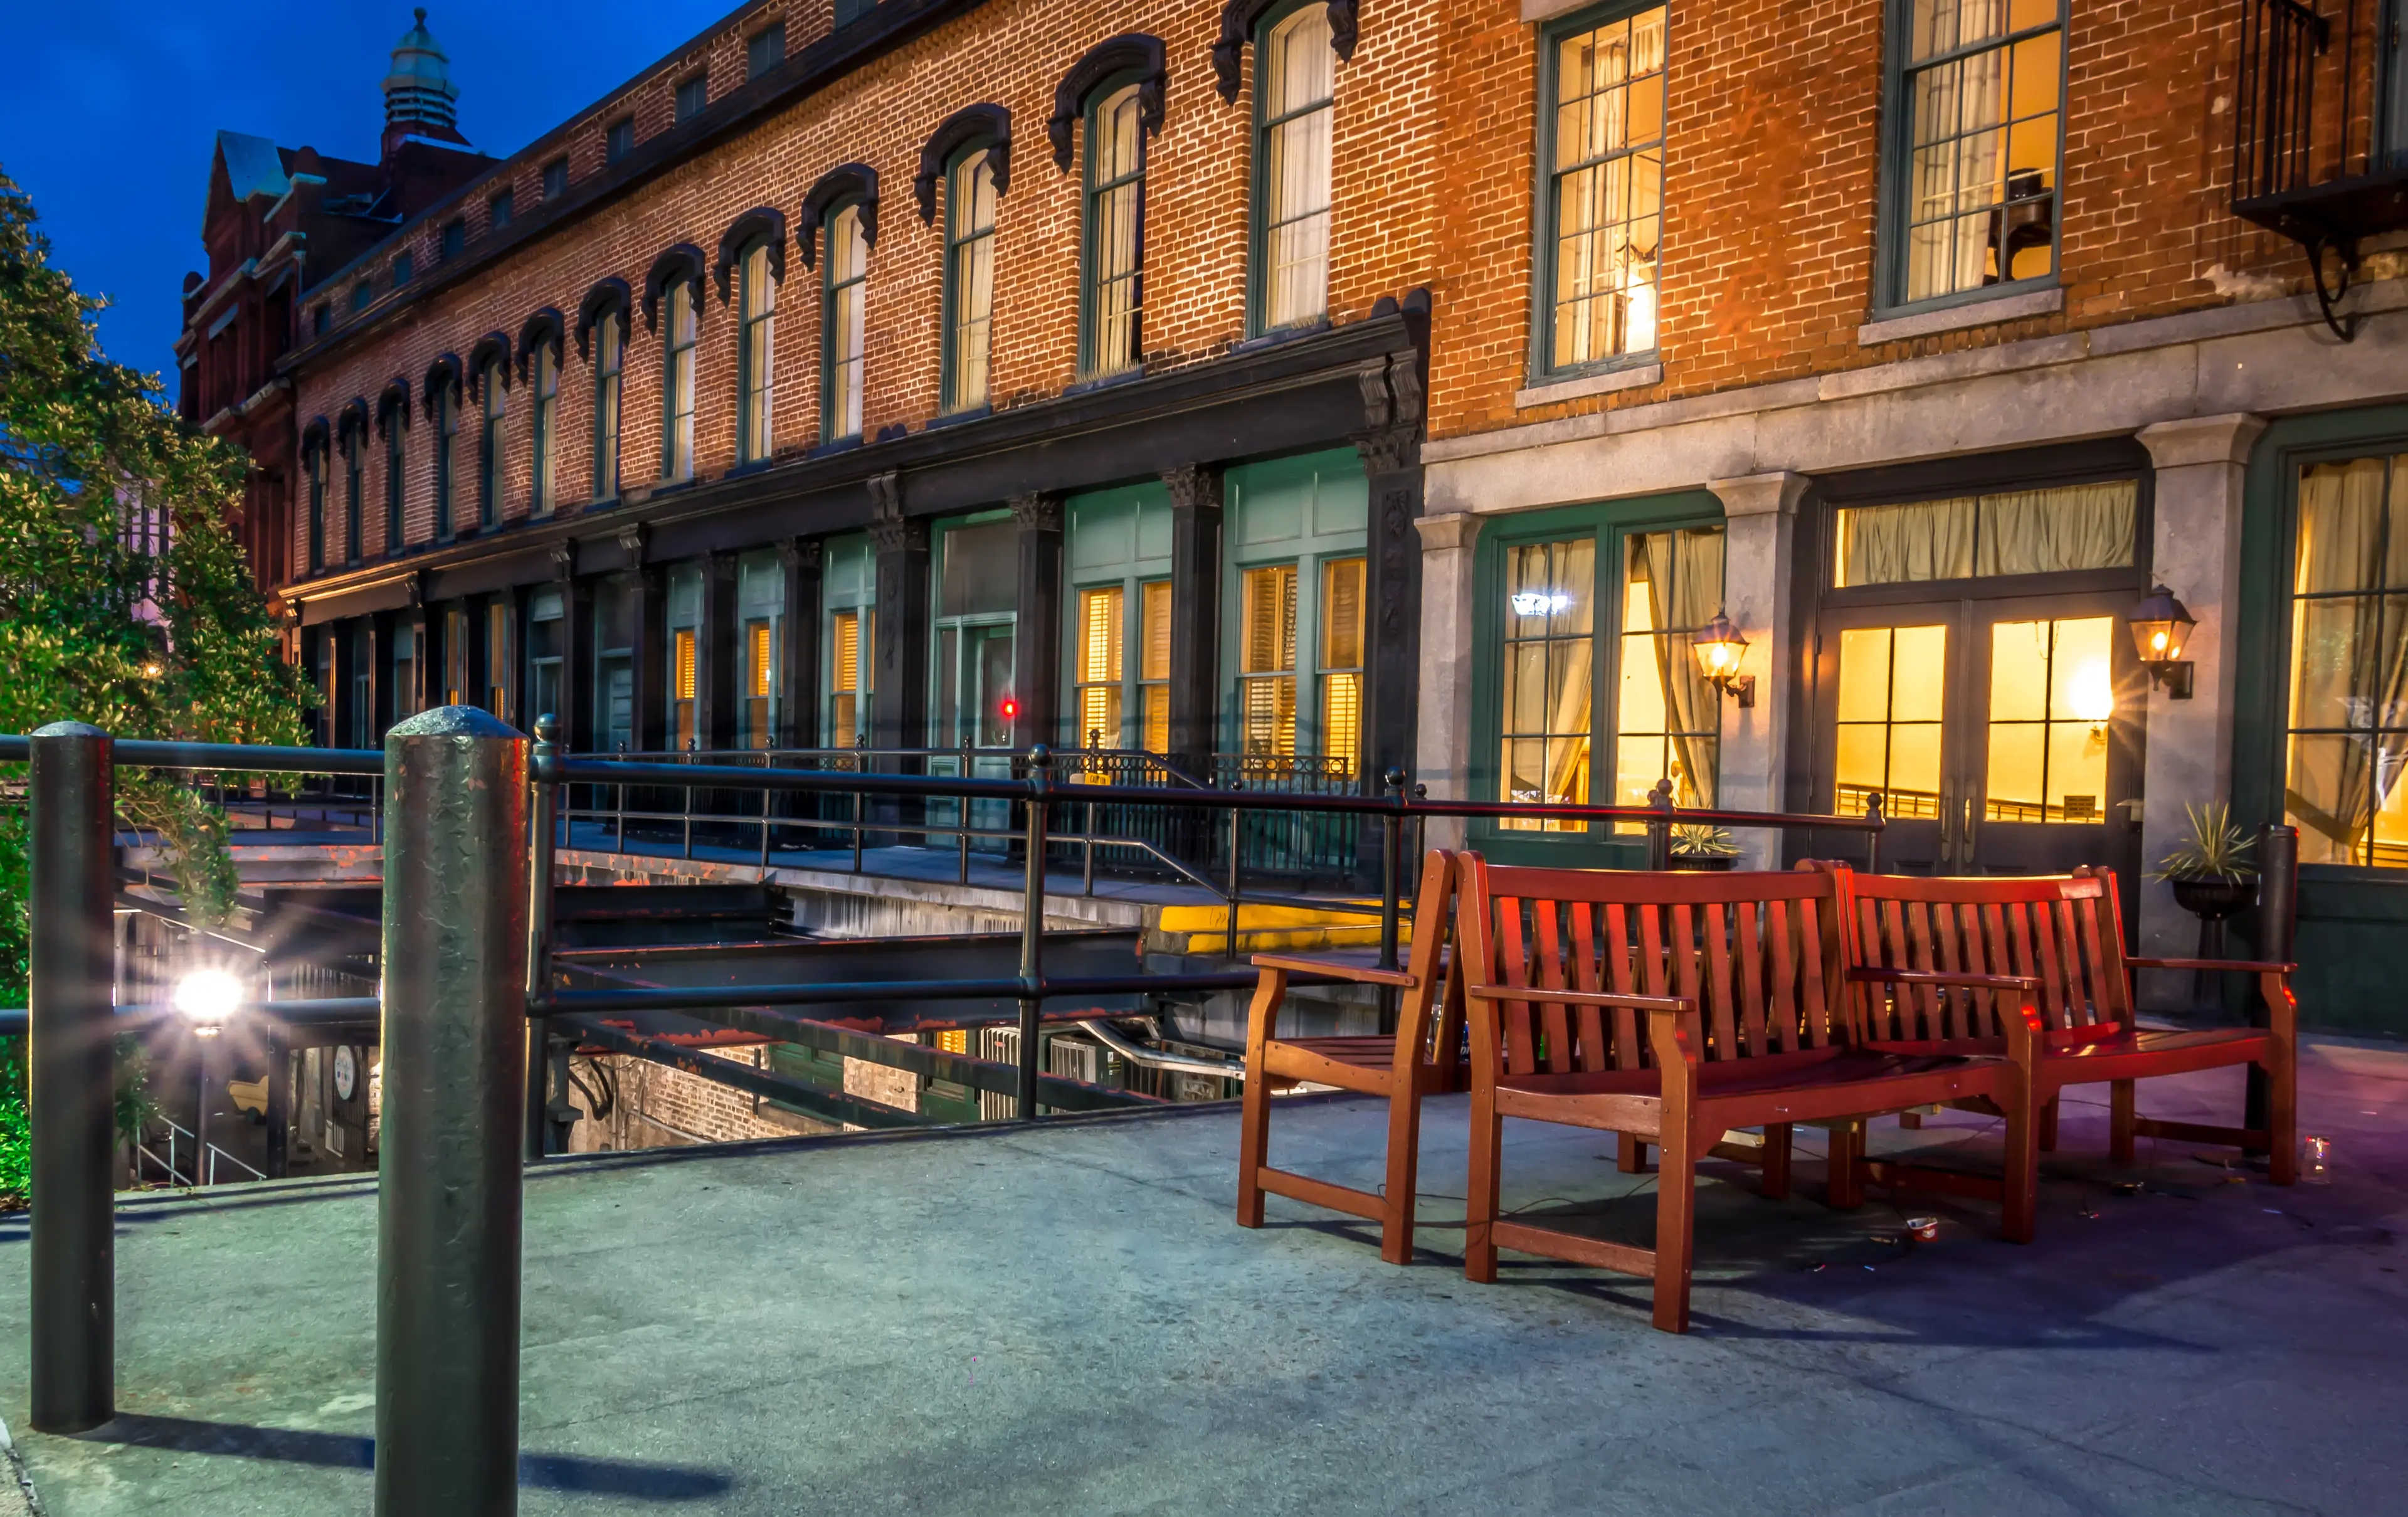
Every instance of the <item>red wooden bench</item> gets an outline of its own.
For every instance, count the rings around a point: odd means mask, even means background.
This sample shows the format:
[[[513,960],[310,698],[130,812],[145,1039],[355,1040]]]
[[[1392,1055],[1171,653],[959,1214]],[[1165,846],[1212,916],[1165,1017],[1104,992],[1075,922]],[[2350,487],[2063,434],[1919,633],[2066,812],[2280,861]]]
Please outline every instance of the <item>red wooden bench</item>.
[[[1457,947],[1469,1004],[1472,1096],[1466,1275],[1493,1281],[1500,1246],[1654,1279],[1654,1324],[1677,1333],[1688,1325],[1696,1163],[1712,1152],[1746,1156],[1723,1143],[1727,1129],[1763,1127],[1767,1189],[1777,1195],[1785,1184],[1789,1124],[1884,1113],[1928,1103],[1985,1095],[2010,1111],[2010,1181],[2004,1188],[2007,1236],[2028,1234],[2037,1158],[2023,1111],[2021,1068],[2012,1056],[1873,1050],[1844,995],[1837,876],[1828,871],[1706,874],[1589,871],[1496,866],[1469,852],[1460,857]],[[1661,1146],[1654,1249],[1601,1241],[1499,1216],[1502,1118],[1509,1116],[1613,1131]],[[2014,989],[2020,980],[1932,974],[1916,978]]]
[[[1993,990],[1880,980],[1886,970],[2008,973],[2039,981],[2035,1009],[2042,1025],[2029,1095],[2044,1137],[2053,1138],[2055,1105],[2066,1086],[2100,1082],[2111,1084],[2111,1153],[2118,1161],[2131,1160],[2136,1135],[2234,1145],[2267,1154],[2272,1182],[2291,1183],[2295,1158],[2296,1001],[2288,986],[2289,963],[2128,957],[2114,876],[2106,869],[2078,869],[2071,876],[2002,879],[1938,879],[1857,874],[1843,866],[1828,866],[1848,902],[1845,930],[1858,1010],[1880,1046],[1906,1051],[1998,1052],[2017,1011],[2012,998]],[[2269,1016],[2265,1027],[2169,1030],[2143,1028],[2134,1022],[2131,972],[2143,968],[2241,971],[2255,976]],[[2134,1110],[2135,1081],[2250,1063],[2267,1071],[2268,1127],[2222,1126],[2139,1119]],[[1862,1158],[1860,1139],[1851,1148],[1857,1170],[1878,1184],[1897,1168]]]
[[[1462,1086],[1460,979],[1451,974],[1442,950],[1453,917],[1455,854],[1435,850],[1428,852],[1415,906],[1411,949],[1402,970],[1380,970],[1368,953],[1257,953],[1252,960],[1261,973],[1250,1011],[1240,1140],[1238,1222],[1247,1227],[1262,1226],[1266,1192],[1376,1221],[1382,1225],[1382,1258],[1403,1266],[1412,1256],[1420,1111],[1426,1095]],[[1308,1081],[1383,1097],[1389,1108],[1384,1185],[1377,1195],[1272,1167],[1268,1163],[1270,1089]],[[1277,1020],[1292,974],[1307,973],[1396,989],[1399,999],[1398,1029],[1393,1037],[1278,1038]]]

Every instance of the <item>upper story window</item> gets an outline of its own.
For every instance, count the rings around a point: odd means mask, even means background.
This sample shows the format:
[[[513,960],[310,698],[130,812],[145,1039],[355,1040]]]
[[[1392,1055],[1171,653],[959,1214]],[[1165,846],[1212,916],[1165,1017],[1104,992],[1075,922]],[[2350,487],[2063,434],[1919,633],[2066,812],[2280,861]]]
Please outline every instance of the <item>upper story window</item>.
[[[1667,7],[1658,5],[1592,15],[1547,34],[1544,140],[1546,230],[1542,253],[1543,318],[1539,337],[1541,372],[1563,373],[1656,350],[1660,255]]]
[[[2300,862],[2397,868],[2408,866],[2408,454],[2375,455],[2304,465],[2297,473],[2284,820],[2300,829]]]
[[[480,380],[482,402],[480,444],[480,525],[487,531],[499,525],[505,478],[505,382],[506,364],[496,357],[486,364]]]
[[[440,541],[449,541],[453,536],[454,458],[459,421],[459,397],[457,381],[447,379],[437,382],[434,396],[434,494],[436,537]]]
[[[311,316],[312,336],[323,336],[329,329],[331,319],[330,308],[327,304],[322,303],[313,308]]]
[[[754,463],[768,458],[772,445],[772,385],[776,289],[767,245],[757,242],[746,250],[740,262],[741,330],[739,335],[738,445],[738,462]]]
[[[414,276],[414,259],[410,250],[405,250],[395,255],[392,266],[392,284],[396,289],[406,284]]]
[[[565,155],[546,163],[541,172],[541,196],[546,201],[554,200],[565,194],[568,184],[568,161]]]
[[[708,103],[708,80],[706,73],[697,73],[677,84],[675,92],[675,115],[678,122],[682,122],[700,114]]]
[[[1256,326],[1265,331],[1316,322],[1326,313],[1329,239],[1334,56],[1326,5],[1316,3],[1302,7],[1271,25],[1256,50],[1259,63],[1255,259],[1258,271]]]
[[[506,188],[489,199],[489,228],[497,231],[510,224],[514,216],[514,193],[512,189]]]
[[[826,282],[823,305],[823,441],[833,441],[858,436],[862,432],[867,244],[859,203],[843,206],[827,222]]]
[[[666,336],[664,347],[664,414],[661,478],[670,482],[692,479],[696,347],[698,339],[698,321],[691,281],[680,277],[670,284],[665,295]]]
[[[461,256],[465,250],[466,230],[465,219],[455,218],[443,225],[439,234],[438,255],[440,261],[448,263]]]
[[[1082,374],[1102,377],[1136,368],[1142,359],[1142,277],[1145,150],[1139,83],[1131,82],[1101,92],[1087,115],[1083,230]]]
[[[834,12],[834,24],[839,27],[848,25],[871,14],[876,7],[877,0],[835,0]]]
[[[1885,304],[1906,305],[2054,275],[2057,228],[2057,202],[2061,148],[2063,0],[1897,0],[1887,119],[1895,122],[1891,181]]]
[[[629,154],[635,145],[635,123],[632,116],[626,116],[609,123],[606,129],[605,145],[607,162],[615,164]]]
[[[785,26],[781,20],[749,36],[747,43],[747,79],[758,79],[778,67],[783,61],[785,53]]]
[[[554,338],[539,339],[529,365],[532,378],[531,408],[531,512],[538,516],[548,515],[553,508],[555,493],[553,454],[558,396],[559,365]]]
[[[944,294],[944,368],[941,405],[948,411],[972,408],[988,403],[996,194],[991,150],[982,146],[963,153],[951,167],[946,187],[947,247]]]
[[[364,309],[370,304],[373,297],[372,286],[366,281],[363,280],[352,287],[350,302],[350,310],[356,312]]]
[[[388,553],[398,551],[404,543],[404,512],[406,479],[406,458],[404,440],[408,407],[405,399],[394,404],[384,417],[385,441],[385,550]]]
[[[622,374],[624,360],[624,334],[622,312],[613,308],[601,316],[595,328],[593,475],[593,492],[596,501],[614,499],[620,492],[619,471]]]
[[[343,428],[341,443],[344,460],[345,486],[345,515],[344,531],[346,562],[356,563],[361,556],[363,549],[363,441],[360,425],[352,424]]]
[[[305,455],[305,465],[308,477],[308,494],[306,560],[308,571],[313,574],[322,570],[325,561],[325,505],[327,460],[322,435],[309,441]]]

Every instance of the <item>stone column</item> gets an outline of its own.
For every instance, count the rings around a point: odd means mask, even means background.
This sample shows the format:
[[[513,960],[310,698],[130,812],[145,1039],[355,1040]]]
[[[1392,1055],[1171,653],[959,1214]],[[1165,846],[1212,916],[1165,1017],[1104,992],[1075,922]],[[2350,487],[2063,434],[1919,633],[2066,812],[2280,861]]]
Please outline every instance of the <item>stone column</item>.
[[[898,473],[887,473],[868,480],[873,508],[869,530],[876,554],[876,619],[873,654],[872,747],[883,749],[924,748],[929,744],[930,542],[927,522],[905,517]],[[873,798],[869,812],[883,822],[915,823],[925,814],[918,798]],[[917,774],[925,766],[919,758],[871,760],[870,768]],[[917,845],[924,839],[918,834],[870,835],[873,846]]]
[[[1482,520],[1469,511],[1419,516],[1413,522],[1421,538],[1418,723],[1413,773],[1434,799],[1469,799],[1474,676],[1475,542]],[[1460,818],[1428,820],[1426,847],[1460,848],[1468,831]]]
[[[2237,622],[2245,463],[2267,421],[2254,414],[2228,414],[2157,423],[2137,433],[2155,467],[2153,575],[2187,607],[2198,622],[2186,652],[2194,666],[2193,697],[2177,702],[2155,685],[2149,689],[2141,857],[2144,870],[2172,849],[2188,831],[2187,806],[2230,800],[2236,667],[2229,638]],[[2197,948],[2197,919],[2176,905],[2167,883],[2140,881],[2139,952],[2145,956],[2190,956]],[[2152,974],[2142,978],[2143,996],[2175,994],[2181,977]]]
[[[1804,476],[1782,471],[1708,481],[1726,514],[1725,611],[1748,642],[1740,673],[1756,677],[1754,705],[1742,709],[1732,695],[1721,702],[1718,804],[1734,809],[1776,810],[1785,809],[1784,768],[1788,759],[1786,717],[1798,667],[1791,607],[1793,541],[1798,507],[1810,483]],[[1734,832],[1733,840],[1742,850],[1742,868],[1780,867],[1782,837],[1776,833],[1750,829]]]
[[[1019,573],[1014,643],[1013,695],[1017,702],[1011,739],[1014,746],[1025,750],[1038,743],[1061,744],[1060,660],[1063,610],[1064,512],[1061,497],[1048,493],[1014,496],[1010,503],[1018,529]],[[1073,747],[1084,741],[1083,733],[1073,737]]]
[[[1217,665],[1223,556],[1223,476],[1216,466],[1189,465],[1162,475],[1172,503],[1172,616],[1168,699],[1169,757],[1177,765],[1200,780],[1211,780],[1211,759],[1216,743],[1218,694]]]
[[[824,555],[821,539],[795,537],[778,545],[783,577],[781,720],[778,741],[790,746],[815,747],[822,741],[819,726],[820,676],[820,630]]]

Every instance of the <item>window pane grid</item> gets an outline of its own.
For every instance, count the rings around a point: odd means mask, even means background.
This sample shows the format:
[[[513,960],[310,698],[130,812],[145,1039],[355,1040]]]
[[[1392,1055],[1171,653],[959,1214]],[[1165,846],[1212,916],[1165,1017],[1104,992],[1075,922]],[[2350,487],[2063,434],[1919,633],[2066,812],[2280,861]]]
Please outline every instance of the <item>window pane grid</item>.
[[[767,247],[755,244],[746,254],[740,266],[743,288],[739,427],[739,456],[743,462],[757,462],[768,458],[772,445],[772,364],[776,287],[770,276]]]
[[[674,481],[690,478],[693,466],[693,425],[695,400],[695,351],[697,341],[697,324],[690,285],[681,278],[671,285],[668,295],[668,336],[665,351],[665,416],[662,478]]]
[[[1342,765],[1348,777],[1359,771],[1362,762],[1366,558],[1352,557],[1323,562],[1320,715],[1323,755]]]
[[[2114,708],[2109,649],[2115,619],[2101,617],[1993,624],[1984,817],[1998,822],[2104,824],[2108,722]]]
[[[623,329],[618,312],[606,313],[598,324],[595,337],[594,489],[597,500],[614,497],[619,494],[619,459],[621,372],[624,356]]]
[[[1834,814],[1863,815],[1875,795],[1881,797],[1885,817],[1938,819],[1947,635],[1946,625],[1845,629],[1840,633]]]
[[[1297,698],[1296,675],[1297,565],[1287,564],[1247,569],[1242,580],[1240,676],[1239,683],[1240,751],[1247,756],[1290,756],[1296,753]]]
[[[863,423],[863,376],[865,351],[867,247],[858,207],[848,205],[829,223],[828,285],[824,321],[827,336],[827,392],[824,408],[825,441],[859,436]]]
[[[1906,87],[1909,120],[1905,300],[1914,301],[2010,280],[2045,277],[2054,266],[2062,38],[2057,0],[1914,0]]]
[[[1551,366],[1564,368],[1653,350],[1656,344],[1656,290],[1660,236],[1667,11],[1660,7],[1558,40],[1555,50],[1555,136],[1551,192],[1555,248]]]
[[[1271,329],[1317,320],[1326,310],[1329,222],[1334,55],[1326,7],[1311,6],[1296,12],[1273,29],[1262,50],[1264,112],[1262,160],[1264,164],[1264,324]]]
[[[531,510],[537,515],[549,515],[554,505],[553,436],[558,398],[558,365],[552,346],[549,340],[538,343],[534,363]]]
[[[480,525],[488,530],[498,524],[504,480],[505,451],[504,447],[505,390],[503,365],[497,362],[487,365],[480,383],[483,394],[482,423],[480,445]]]
[[[1515,545],[1506,550],[1500,753],[1501,798],[1511,802],[1584,804],[1589,802],[1593,697],[1595,537],[1584,537],[1559,541]],[[1507,821],[1498,823],[1502,830],[1584,833],[1587,823],[1560,820]]]
[[[2408,797],[2399,780],[2408,763],[2408,523],[2398,519],[2408,508],[2408,453],[2306,465],[2300,473],[2293,580],[2291,691],[2287,724],[2286,820],[2300,828],[2301,861],[2389,867],[2408,866]]]
[[[1143,150],[1138,86],[1129,85],[1117,92],[1098,106],[1090,123],[1087,238],[1090,328],[1088,373],[1098,378],[1134,368],[1141,358]]]
[[[989,395],[988,369],[992,308],[996,202],[993,167],[989,153],[982,149],[958,162],[949,181],[947,212],[949,227],[946,409],[968,409],[985,403]]]
[[[1693,636],[1722,606],[1725,536],[1722,527],[1633,533],[1625,539],[1625,586],[1616,703],[1616,805],[1641,805],[1659,780],[1670,780],[1676,805],[1711,808],[1718,794],[1720,692],[1706,680],[1693,651]],[[1621,830],[1641,830],[1632,823]]]
[[[1080,723],[1073,741],[1085,746],[1115,747],[1123,744],[1123,654],[1125,595],[1121,586],[1082,592],[1076,705]]]

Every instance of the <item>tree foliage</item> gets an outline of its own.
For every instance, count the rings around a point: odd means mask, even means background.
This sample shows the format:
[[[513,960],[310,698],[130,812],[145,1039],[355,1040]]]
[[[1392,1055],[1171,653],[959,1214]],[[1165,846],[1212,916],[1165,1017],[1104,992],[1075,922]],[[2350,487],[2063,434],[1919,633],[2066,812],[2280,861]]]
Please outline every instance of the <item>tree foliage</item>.
[[[159,380],[105,358],[92,320],[107,302],[81,293],[52,260],[29,196],[0,171],[0,731],[24,733],[64,719],[91,723],[120,737],[297,744],[313,694],[300,672],[282,659],[277,629],[232,532],[248,463],[240,450],[196,431],[165,404]],[[222,813],[202,801],[183,776],[120,770],[121,819],[158,835],[169,853],[186,912],[203,923],[223,919],[236,893]],[[26,884],[22,766],[7,785],[20,802],[0,809],[0,1004],[24,1005]]]

